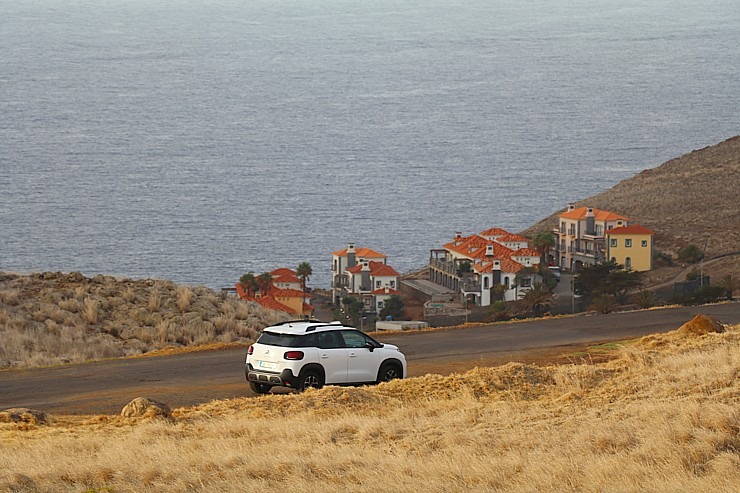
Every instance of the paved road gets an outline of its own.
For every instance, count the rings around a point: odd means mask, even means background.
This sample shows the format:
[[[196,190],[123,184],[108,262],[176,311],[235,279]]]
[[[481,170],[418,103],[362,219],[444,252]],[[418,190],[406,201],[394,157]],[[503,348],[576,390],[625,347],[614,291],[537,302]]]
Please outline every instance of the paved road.
[[[197,404],[212,400],[252,395],[244,379],[244,349],[182,354],[173,356],[116,360],[44,369],[0,371],[0,409],[15,407],[28,407],[58,414],[115,414],[134,397],[145,396],[163,401],[174,407]],[[582,345],[639,337],[647,334],[673,330],[699,313],[712,314],[724,323],[740,324],[740,303],[712,306],[686,307],[638,312],[543,320],[461,329],[382,335],[379,340],[398,345],[408,357],[410,377],[431,372],[446,373],[468,369],[478,365],[527,360],[521,356],[546,351],[567,353]]]

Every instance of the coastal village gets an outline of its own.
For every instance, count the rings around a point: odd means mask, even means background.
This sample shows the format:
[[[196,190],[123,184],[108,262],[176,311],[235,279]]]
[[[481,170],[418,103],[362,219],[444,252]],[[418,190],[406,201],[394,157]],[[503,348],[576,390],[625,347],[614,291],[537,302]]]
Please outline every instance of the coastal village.
[[[616,212],[570,204],[559,216],[558,225],[551,231],[543,231],[529,238],[495,227],[473,234],[456,233],[450,242],[431,249],[427,265],[417,272],[402,276],[394,268],[386,255],[370,248],[349,243],[347,247],[333,252],[331,266],[332,283],[329,293],[307,289],[306,282],[312,273],[311,267],[304,262],[295,270],[283,267],[255,277],[251,272],[244,275],[236,285],[236,294],[242,299],[301,318],[315,318],[317,307],[312,298],[318,295],[336,317],[346,317],[362,323],[366,320],[377,324],[412,317],[424,320],[437,318],[474,317],[474,313],[490,315],[492,305],[500,311],[533,295],[548,298],[543,307],[550,307],[561,292],[572,298],[569,304],[574,312],[576,295],[572,276],[585,268],[609,261],[625,271],[635,273],[650,271],[653,267],[654,250],[653,243],[654,231]],[[570,280],[560,286],[561,276]],[[409,328],[401,324],[397,328]]]

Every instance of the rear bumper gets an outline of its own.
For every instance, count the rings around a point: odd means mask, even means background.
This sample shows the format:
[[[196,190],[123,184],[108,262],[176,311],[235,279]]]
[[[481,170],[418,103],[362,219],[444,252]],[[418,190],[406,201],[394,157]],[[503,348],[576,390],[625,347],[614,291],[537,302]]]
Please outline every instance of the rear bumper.
[[[247,381],[272,385],[277,386],[282,386],[295,388],[297,384],[297,376],[294,375],[290,369],[286,369],[279,373],[275,372],[269,372],[262,370],[255,370],[249,363],[245,368],[245,376]]]

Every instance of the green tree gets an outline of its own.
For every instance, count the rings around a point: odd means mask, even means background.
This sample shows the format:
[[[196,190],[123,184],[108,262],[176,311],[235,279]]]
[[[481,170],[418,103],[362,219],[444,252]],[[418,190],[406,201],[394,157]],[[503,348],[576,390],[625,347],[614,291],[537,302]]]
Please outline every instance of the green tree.
[[[250,271],[244,274],[240,277],[239,282],[242,288],[247,293],[247,297],[251,297],[255,293],[257,288],[257,284],[256,279],[253,272]]]
[[[311,265],[307,262],[301,262],[298,266],[296,270],[297,275],[301,278],[302,283],[302,287],[305,292],[306,289],[306,284],[312,274],[313,274]]]
[[[256,279],[257,286],[260,292],[263,296],[268,294],[272,287],[272,277],[268,271],[259,275]]]
[[[364,310],[364,305],[362,301],[350,296],[347,296],[342,299],[342,303],[344,307],[345,313],[355,326],[360,325],[360,318]]]
[[[642,273],[634,271],[625,271],[622,265],[610,261],[584,267],[575,278],[575,289],[577,293],[583,295],[588,301],[593,302],[595,299],[604,294],[611,295],[619,300],[623,300],[628,292],[641,286]]]
[[[532,313],[536,316],[541,316],[545,309],[551,306],[554,302],[554,296],[546,286],[540,282],[534,282],[529,290],[524,293],[517,302],[519,309],[524,313]]]
[[[679,259],[685,261],[692,263],[695,263],[703,259],[703,254],[702,249],[698,246],[694,244],[689,244],[681,249],[678,254]]]
[[[384,305],[379,314],[381,320],[385,320],[390,315],[394,320],[398,320],[402,318],[404,313],[404,305],[403,301],[400,296],[396,295],[392,295],[385,301]]]
[[[550,231],[541,231],[536,234],[532,240],[532,245],[540,254],[541,261],[540,264],[541,268],[547,269],[549,262],[548,263],[550,249],[555,246],[556,242],[554,234]]]

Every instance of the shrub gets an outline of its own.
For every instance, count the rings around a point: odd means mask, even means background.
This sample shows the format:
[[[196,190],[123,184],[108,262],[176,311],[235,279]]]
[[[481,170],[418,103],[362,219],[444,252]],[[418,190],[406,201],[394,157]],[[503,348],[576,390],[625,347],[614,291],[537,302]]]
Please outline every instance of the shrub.
[[[181,313],[185,313],[189,309],[194,296],[193,290],[189,287],[182,286],[177,288],[176,292],[177,306]]]
[[[656,296],[654,292],[650,290],[643,289],[632,295],[632,302],[639,306],[641,308],[650,308],[656,304]]]
[[[698,246],[694,244],[689,244],[681,249],[678,254],[680,260],[685,261],[692,263],[695,263],[703,259],[703,254],[702,249]]]
[[[603,294],[596,298],[590,308],[603,314],[611,313],[618,306],[615,300],[611,295]]]
[[[82,314],[84,318],[87,322],[91,324],[95,324],[98,322],[99,308],[98,302],[88,297],[84,299],[83,306],[83,310]]]

